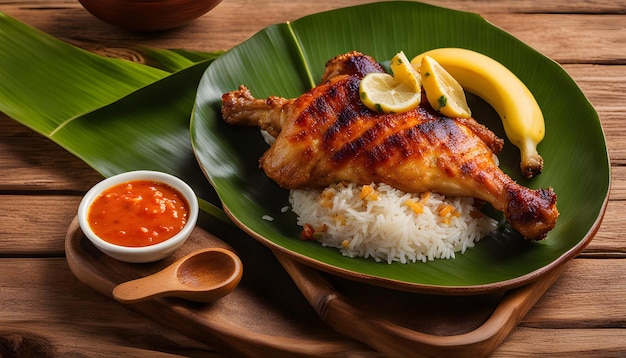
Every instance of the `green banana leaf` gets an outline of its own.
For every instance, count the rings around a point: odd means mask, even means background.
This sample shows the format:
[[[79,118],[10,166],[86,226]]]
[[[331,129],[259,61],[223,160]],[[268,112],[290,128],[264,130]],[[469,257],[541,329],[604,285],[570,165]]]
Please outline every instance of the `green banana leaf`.
[[[148,65],[95,55],[47,35],[0,12],[0,111],[37,132],[49,138],[80,158],[106,177],[129,170],[148,169],[164,171],[182,177],[190,183],[200,198],[204,199],[203,208],[226,222],[230,222],[216,206],[219,202],[214,191],[204,178],[195,160],[190,143],[188,125],[198,82],[207,65],[220,54],[138,47]]]
[[[292,22],[271,26],[216,59],[205,72],[199,87],[191,125],[192,142],[198,159],[232,219],[244,230],[266,245],[314,267],[357,280],[414,291],[456,294],[483,292],[514,287],[542,277],[575,256],[591,239],[597,230],[606,207],[610,183],[609,160],[604,136],[597,113],[576,84],[559,65],[475,14],[456,11],[414,2],[381,2],[316,14]],[[326,248],[315,242],[298,240],[300,229],[292,212],[283,213],[282,208],[288,204],[288,193],[266,177],[258,167],[258,159],[268,148],[257,129],[228,126],[220,118],[221,95],[244,83],[258,99],[270,96],[296,97],[314,86],[321,77],[326,61],[339,54],[357,50],[385,62],[401,49],[410,57],[436,47],[461,47],[481,52],[503,63],[524,81],[538,100],[546,120],[546,138],[538,147],[545,160],[544,172],[531,180],[521,177],[519,169],[519,151],[507,140],[504,152],[499,155],[502,169],[521,184],[534,188],[552,186],[557,194],[560,217],[556,227],[543,242],[525,241],[505,225],[495,235],[483,238],[476,246],[454,259],[412,264],[378,263],[370,259],[343,257],[335,248]],[[477,97],[470,96],[469,103],[476,118],[505,139],[502,124],[494,111]],[[501,219],[500,214],[490,210],[490,215]],[[266,215],[273,217],[273,221],[263,220]]]
[[[70,119],[108,104],[134,91],[168,75],[166,71],[117,59],[105,59],[55,39],[0,12],[0,63],[2,67],[0,74],[0,110],[15,119],[26,118],[32,129],[42,134],[53,136],[55,131]]]

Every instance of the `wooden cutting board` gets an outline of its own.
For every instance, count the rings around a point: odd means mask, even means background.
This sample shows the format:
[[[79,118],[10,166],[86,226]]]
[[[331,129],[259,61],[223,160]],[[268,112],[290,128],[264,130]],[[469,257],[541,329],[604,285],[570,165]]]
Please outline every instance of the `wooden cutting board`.
[[[198,226],[188,241],[171,256],[159,262],[147,264],[130,264],[115,260],[98,251],[84,236],[75,217],[68,229],[65,246],[67,261],[73,273],[84,283],[103,295],[112,298],[112,290],[119,283],[154,273],[190,252],[207,247],[224,247],[235,251],[243,261],[244,273],[241,283],[234,292],[214,303],[200,304],[174,298],[159,298],[126,306],[168,327],[233,355],[285,357],[338,356],[376,357],[381,356],[485,356],[495,349],[558,277],[561,269],[538,282],[503,293],[468,296],[421,295],[372,286],[328,275],[297,262],[281,254],[275,254],[253,239],[242,235],[223,241]]]

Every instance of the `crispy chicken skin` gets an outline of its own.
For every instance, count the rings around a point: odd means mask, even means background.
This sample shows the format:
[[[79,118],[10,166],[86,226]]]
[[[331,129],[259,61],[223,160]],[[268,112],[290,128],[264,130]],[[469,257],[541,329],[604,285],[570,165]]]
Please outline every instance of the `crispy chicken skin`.
[[[354,75],[361,78],[369,73],[376,72],[384,72],[384,69],[370,56],[368,56],[356,51],[353,51],[348,53],[339,55],[333,58],[326,63],[324,72],[322,76],[321,83],[325,83],[332,78],[341,75]]]
[[[501,150],[504,141],[474,119],[448,118],[433,110],[425,99],[417,109],[399,114],[384,114],[371,111],[362,104],[359,97],[359,81],[366,73],[383,70],[370,57],[354,52],[328,61],[323,83],[295,99],[273,97],[263,100],[255,99],[244,86],[223,96],[222,114],[225,121],[230,124],[259,126],[275,137],[275,141],[260,159],[260,165],[267,175],[281,186],[288,189],[317,188],[344,181],[365,184],[382,182],[407,192],[432,191],[451,196],[471,196],[485,201],[504,213],[506,219],[514,229],[527,238],[534,240],[543,239],[555,225],[558,216],[555,193],[550,189],[531,190],[516,183],[498,167],[494,154]]]

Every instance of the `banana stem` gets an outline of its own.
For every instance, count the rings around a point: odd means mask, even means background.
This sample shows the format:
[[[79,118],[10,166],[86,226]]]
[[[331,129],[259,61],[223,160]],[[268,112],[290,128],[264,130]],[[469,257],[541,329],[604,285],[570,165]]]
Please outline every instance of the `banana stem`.
[[[538,152],[536,147],[536,143],[529,138],[526,138],[519,147],[521,154],[521,161],[520,165],[523,176],[527,178],[531,178],[535,175],[539,174],[542,172],[544,160]]]

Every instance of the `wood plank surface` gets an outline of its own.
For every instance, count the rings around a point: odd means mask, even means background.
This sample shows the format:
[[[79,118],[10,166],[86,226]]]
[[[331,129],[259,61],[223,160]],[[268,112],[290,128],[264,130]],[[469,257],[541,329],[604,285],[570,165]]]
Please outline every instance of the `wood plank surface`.
[[[211,348],[174,331],[167,329],[103,296],[84,285],[72,274],[64,258],[26,259],[4,258],[0,260],[0,286],[2,290],[0,297],[0,357],[8,346],[15,347],[14,351],[24,353],[23,357],[93,356],[108,357],[119,355],[126,357],[143,357],[147,355],[155,357],[186,356],[206,357],[223,356]],[[44,299],[34,300],[36,296]],[[13,357],[7,353],[6,357]]]
[[[622,342],[626,341],[626,333],[624,329],[615,329],[611,328],[599,329],[541,329],[520,327],[515,331],[493,352],[492,357],[560,357],[564,358],[579,357],[596,357],[600,358],[611,357],[624,357],[624,346]]]
[[[212,352],[210,348],[151,322],[113,301],[102,296],[84,285],[73,276],[63,258],[34,259],[30,258],[0,259],[0,285],[3,289],[0,297],[1,337],[11,334],[35,335],[48,344],[67,353],[73,344],[78,351],[91,345],[102,346],[103,353],[113,353],[112,346],[131,346],[141,354],[141,348],[192,356],[198,350],[203,353]],[[540,344],[540,353],[554,352],[563,353],[573,348],[583,350],[588,340],[576,341],[567,339],[568,335],[574,338],[573,332],[589,334],[597,340],[593,346],[601,348],[606,353],[623,346],[615,341],[626,335],[623,328],[626,323],[626,307],[611,298],[626,295],[626,283],[613,276],[611,272],[625,272],[626,261],[618,259],[576,259],[568,264],[563,274],[529,313],[519,326],[494,353],[494,357],[531,351],[531,342],[526,341],[530,335],[536,344]],[[564,336],[557,340],[547,338],[558,334],[563,331]],[[43,300],[33,301],[32,297],[47,297]],[[507,352],[509,346],[519,347]],[[52,326],[56,329],[44,329]],[[604,333],[595,335],[596,331]]]
[[[0,299],[0,356],[42,356],[207,357],[224,356],[223,351],[180,334],[140,315],[88,288],[71,273],[64,256],[64,241],[67,228],[75,214],[81,195],[101,178],[98,173],[51,141],[0,114]],[[604,357],[626,356],[626,221],[622,218],[626,205],[626,100],[626,0],[551,1],[427,0],[430,4],[476,13],[561,64],[577,83],[598,112],[607,140],[611,164],[612,184],[606,215],[597,235],[579,256],[567,264],[562,275],[496,350],[492,357],[552,356],[557,357],[587,356]],[[151,34],[131,33],[110,26],[93,17],[75,0],[0,0],[0,10],[53,36],[104,55],[141,60],[129,47],[135,45],[208,51],[227,50],[269,25],[336,8],[371,2],[354,0],[286,1],[225,0],[212,11],[189,25],[172,31]]]
[[[0,1],[0,10],[19,19],[28,19],[27,23],[54,36],[68,40],[82,41],[95,39],[111,48],[120,43],[133,43],[165,48],[183,48],[204,51],[226,50],[245,40],[258,31],[271,24],[294,20],[312,13],[374,1],[339,0],[335,1],[326,0],[306,3],[275,0],[263,2],[264,11],[255,14],[254,21],[239,15],[254,6],[255,0],[224,1],[213,10],[188,26],[157,34],[129,33],[106,24],[93,17],[75,1],[59,1],[59,6],[47,6],[38,1],[10,2],[4,5]],[[626,11],[626,1],[587,1],[582,4],[562,0],[546,2],[524,1],[442,1],[424,1],[431,4],[480,14],[489,21],[514,35],[539,51],[561,63],[624,63],[625,52],[620,51],[626,40],[625,18],[620,15]]]

